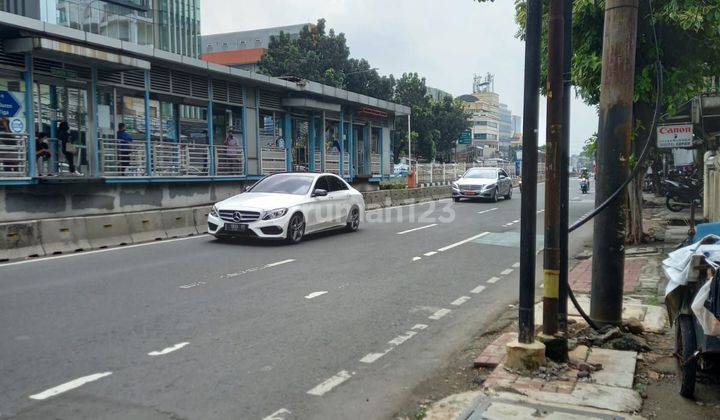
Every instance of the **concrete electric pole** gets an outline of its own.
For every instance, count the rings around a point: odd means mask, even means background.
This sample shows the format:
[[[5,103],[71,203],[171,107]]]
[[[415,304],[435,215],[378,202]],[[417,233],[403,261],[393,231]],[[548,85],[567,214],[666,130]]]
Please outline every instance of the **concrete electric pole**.
[[[598,147],[598,174],[596,182],[596,205],[601,204],[620,187],[629,174],[628,167],[631,151],[631,139],[633,124],[632,112],[634,87],[638,0],[606,0],[604,25]],[[598,214],[595,220],[592,272],[591,305],[590,318],[600,325],[619,325],[621,320],[624,274],[624,250],[627,198],[623,195]]]

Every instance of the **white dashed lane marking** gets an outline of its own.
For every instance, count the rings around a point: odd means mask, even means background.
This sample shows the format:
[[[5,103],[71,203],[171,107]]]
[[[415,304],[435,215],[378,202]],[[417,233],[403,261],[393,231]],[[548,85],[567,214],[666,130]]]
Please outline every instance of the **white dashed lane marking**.
[[[449,309],[440,309],[433,314],[429,316],[429,319],[435,320],[439,320],[440,319],[451,312],[451,310]]]
[[[439,252],[444,252],[448,250],[464,244],[489,234],[489,232],[484,232],[477,235],[467,238],[463,240],[446,246],[438,249]]]
[[[472,298],[468,296],[463,296],[451,302],[451,305],[458,306],[460,306]]]
[[[30,399],[39,400],[43,400],[71,390],[79,387],[87,383],[95,381],[112,374],[112,372],[102,372],[78,378],[36,394],[29,396]]]
[[[265,420],[286,420],[291,413],[288,409],[282,408],[262,419]]]
[[[182,348],[189,344],[189,342],[182,342],[173,346],[165,348],[165,349],[158,351],[152,351],[147,354],[150,356],[155,356],[164,355],[173,352]]]
[[[427,257],[434,255],[438,253],[435,251],[430,251],[432,252],[428,252],[423,255],[425,256],[429,256]]]
[[[329,378],[313,388],[308,391],[307,390],[307,394],[318,396],[322,396],[344,382],[351,378],[353,374],[345,370],[342,370],[335,375]]]
[[[493,277],[489,279],[488,278],[487,283],[489,283],[493,284],[500,280],[500,278],[498,277]]]
[[[402,235],[413,232],[437,226],[436,222],[432,224],[424,226],[399,232],[397,232],[397,235]]]
[[[387,343],[392,346],[379,353],[370,353],[365,356],[359,361],[363,363],[369,364],[373,363],[391,351],[396,347],[408,340],[417,334],[416,330],[423,330],[429,327],[425,324],[416,324],[408,331],[404,334],[394,338]]]
[[[520,263],[518,262],[515,263],[511,266],[514,268],[518,268],[520,267]]]
[[[498,210],[498,208],[494,208],[490,209],[476,212],[479,214],[484,214],[489,212]]]
[[[312,299],[314,298],[325,294],[329,292],[327,291],[317,291],[319,292],[314,292],[309,294],[304,297],[307,299]]]
[[[482,292],[486,287],[487,286],[481,285],[471,290],[470,292],[474,294],[478,294]]]
[[[178,287],[181,289],[187,289],[196,287],[202,285],[207,284],[204,282],[194,282],[192,283],[180,286]]]
[[[510,274],[515,270],[511,269],[506,269],[504,270],[499,274],[504,275],[508,275]]]

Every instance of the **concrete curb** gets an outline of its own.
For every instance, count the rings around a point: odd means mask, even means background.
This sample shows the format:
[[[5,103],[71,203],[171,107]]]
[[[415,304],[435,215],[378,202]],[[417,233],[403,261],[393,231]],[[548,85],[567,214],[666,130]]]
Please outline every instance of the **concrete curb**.
[[[0,256],[0,260],[7,260],[20,258],[24,258],[28,256],[37,256],[46,255],[40,243],[40,237],[39,226],[37,222],[33,221],[28,223],[9,223],[0,225],[0,249],[5,250]]]
[[[168,237],[162,223],[161,211],[149,211],[151,212],[131,213],[126,214],[128,222],[131,238],[133,243],[148,242],[150,241],[166,239]]]

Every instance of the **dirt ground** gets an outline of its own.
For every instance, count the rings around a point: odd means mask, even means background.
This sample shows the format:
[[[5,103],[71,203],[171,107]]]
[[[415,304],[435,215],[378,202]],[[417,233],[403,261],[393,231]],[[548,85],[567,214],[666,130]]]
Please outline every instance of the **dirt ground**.
[[[720,377],[716,375],[699,375],[696,385],[695,400],[689,400],[679,396],[679,386],[676,374],[676,362],[673,356],[674,348],[674,331],[669,327],[665,335],[646,335],[652,351],[641,355],[643,360],[639,360],[636,370],[636,388],[645,398],[641,414],[648,419],[668,420],[685,419],[720,419]]]

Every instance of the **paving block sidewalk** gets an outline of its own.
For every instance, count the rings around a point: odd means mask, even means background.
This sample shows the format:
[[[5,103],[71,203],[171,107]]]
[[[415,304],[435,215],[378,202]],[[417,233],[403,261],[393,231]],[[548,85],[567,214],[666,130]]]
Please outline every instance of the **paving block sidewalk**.
[[[591,289],[592,258],[583,261],[571,270],[569,274],[569,282],[572,290],[576,292],[589,293]],[[625,274],[624,279],[623,290],[626,294],[634,292],[640,283],[640,278],[645,261],[645,259],[635,258],[626,260],[624,270]]]
[[[539,418],[554,419],[640,419],[634,413],[641,409],[643,398],[632,388],[637,357],[637,352],[605,349],[600,348],[590,349],[580,345],[569,355],[572,359],[591,364],[602,364],[602,369],[592,373],[590,379],[578,379],[578,370],[569,367],[553,379],[522,376],[507,370],[501,362],[484,382],[483,390],[454,395],[438,402],[427,412],[427,419],[535,419]],[[497,339],[494,346],[514,335],[507,333]]]

